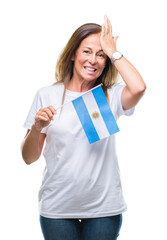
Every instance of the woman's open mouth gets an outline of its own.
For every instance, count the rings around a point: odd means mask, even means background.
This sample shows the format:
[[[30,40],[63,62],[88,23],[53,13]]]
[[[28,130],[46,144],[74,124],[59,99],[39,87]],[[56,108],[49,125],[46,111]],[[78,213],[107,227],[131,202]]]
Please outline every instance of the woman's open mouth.
[[[95,73],[97,70],[97,69],[93,67],[89,67],[85,66],[84,68],[87,72],[91,73]]]

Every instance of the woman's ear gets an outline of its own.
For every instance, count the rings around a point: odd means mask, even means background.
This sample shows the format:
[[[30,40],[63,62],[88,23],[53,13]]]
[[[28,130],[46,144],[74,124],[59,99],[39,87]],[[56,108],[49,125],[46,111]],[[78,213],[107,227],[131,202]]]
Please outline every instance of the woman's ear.
[[[75,54],[73,54],[71,58],[71,61],[74,61],[75,59]]]

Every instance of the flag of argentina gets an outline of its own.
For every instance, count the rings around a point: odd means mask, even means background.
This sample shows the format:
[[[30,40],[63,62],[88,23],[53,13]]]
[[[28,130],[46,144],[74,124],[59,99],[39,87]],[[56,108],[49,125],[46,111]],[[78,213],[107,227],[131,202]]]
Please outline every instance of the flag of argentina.
[[[83,128],[86,135],[88,139],[90,144],[100,140],[109,136],[119,131],[118,127],[107,100],[102,88],[101,85],[99,85],[81,96],[73,100],[72,103],[75,109]]]

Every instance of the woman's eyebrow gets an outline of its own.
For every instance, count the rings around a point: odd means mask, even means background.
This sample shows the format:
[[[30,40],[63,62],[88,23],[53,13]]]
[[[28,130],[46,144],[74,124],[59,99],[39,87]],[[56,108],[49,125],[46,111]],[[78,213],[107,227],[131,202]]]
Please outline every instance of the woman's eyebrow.
[[[102,52],[100,51],[104,52],[103,49],[101,49],[97,52]]]
[[[87,49],[92,50],[92,48],[86,46],[82,48],[89,48]],[[101,49],[97,52],[102,52],[100,51],[104,52],[103,49]]]
[[[92,48],[85,46],[82,48],[89,48],[87,49],[92,50]]]

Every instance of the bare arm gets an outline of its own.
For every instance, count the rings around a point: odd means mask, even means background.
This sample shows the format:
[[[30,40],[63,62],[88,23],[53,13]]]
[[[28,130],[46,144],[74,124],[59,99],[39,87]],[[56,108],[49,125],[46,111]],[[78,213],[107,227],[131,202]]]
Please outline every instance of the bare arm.
[[[129,109],[135,106],[138,102],[142,96],[146,88],[144,81],[139,73],[135,68],[126,58],[122,57],[121,59],[115,61],[115,66],[119,72],[123,79],[126,84],[126,86],[123,91],[121,99],[122,105],[124,109],[125,110]]]
[[[32,130],[28,130],[24,140],[23,141],[21,147],[22,152],[22,156],[26,164],[30,164],[34,162],[39,159],[40,156],[43,148],[44,142],[46,135],[42,133],[41,133],[35,129],[35,125],[33,125],[31,129]]]
[[[28,130],[24,140],[23,141],[21,146],[22,156],[26,164],[30,164],[34,162],[39,159],[40,156],[42,151],[46,134],[42,133],[41,132],[42,128],[47,127],[45,126],[49,125],[50,121],[53,120],[53,115],[56,114],[56,110],[51,106],[39,110],[35,117],[35,122],[32,126],[31,130]]]

